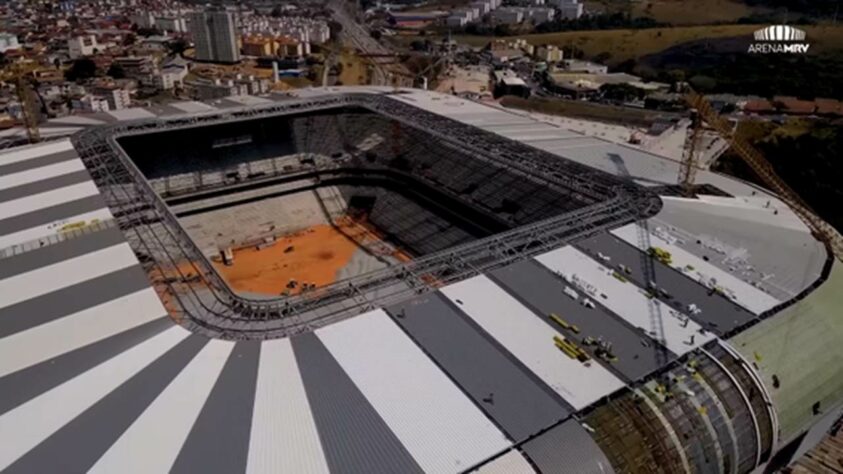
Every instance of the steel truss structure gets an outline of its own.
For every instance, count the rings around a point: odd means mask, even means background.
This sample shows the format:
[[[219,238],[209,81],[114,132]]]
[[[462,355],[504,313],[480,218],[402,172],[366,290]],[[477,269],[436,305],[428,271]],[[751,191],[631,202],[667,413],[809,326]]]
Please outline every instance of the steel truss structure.
[[[384,306],[549,250],[596,233],[655,215],[661,209],[661,199],[644,187],[483,130],[416,108],[387,94],[339,94],[307,99],[290,99],[269,105],[194,114],[162,119],[147,119],[89,128],[74,134],[72,141],[136,254],[144,265],[169,311],[189,329],[214,337],[230,339],[270,338],[304,332],[362,312]],[[358,276],[293,296],[268,299],[247,298],[232,291],[117,141],[120,137],[327,110],[344,107],[359,107],[400,123],[402,127],[418,130],[476,160],[493,163],[527,179],[538,177],[566,189],[572,196],[590,204],[582,208],[380,270]]]

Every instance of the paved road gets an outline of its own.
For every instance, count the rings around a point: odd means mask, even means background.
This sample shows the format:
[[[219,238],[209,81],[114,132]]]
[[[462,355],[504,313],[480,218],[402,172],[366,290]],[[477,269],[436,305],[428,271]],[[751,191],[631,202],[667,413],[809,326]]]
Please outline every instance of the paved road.
[[[361,25],[348,11],[342,3],[334,1],[327,4],[333,13],[333,17],[342,27],[341,37],[347,45],[357,49],[361,52],[369,54],[388,54],[392,51],[371,36],[368,30]],[[388,65],[383,63],[391,63],[392,58],[372,58],[372,63],[376,65],[373,69],[371,85],[392,85],[391,76]],[[404,67],[392,65],[398,67],[401,72],[407,72]],[[402,76],[401,81],[405,80]]]

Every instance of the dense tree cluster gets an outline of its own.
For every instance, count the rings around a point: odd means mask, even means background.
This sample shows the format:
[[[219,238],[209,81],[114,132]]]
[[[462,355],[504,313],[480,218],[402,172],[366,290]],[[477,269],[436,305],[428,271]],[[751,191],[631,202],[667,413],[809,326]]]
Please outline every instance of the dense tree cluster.
[[[794,131],[792,124],[776,125],[768,123],[754,125],[763,129],[756,133],[755,144],[782,178],[825,219],[839,230],[843,232],[843,209],[840,205],[843,200],[843,189],[840,185],[843,180],[843,162],[840,158],[843,154],[843,127],[828,122],[820,121],[808,124],[806,129]],[[719,170],[742,178],[760,182],[747,165],[736,156],[727,154],[718,163]],[[783,132],[785,128],[790,129],[785,133],[777,133],[777,129]]]

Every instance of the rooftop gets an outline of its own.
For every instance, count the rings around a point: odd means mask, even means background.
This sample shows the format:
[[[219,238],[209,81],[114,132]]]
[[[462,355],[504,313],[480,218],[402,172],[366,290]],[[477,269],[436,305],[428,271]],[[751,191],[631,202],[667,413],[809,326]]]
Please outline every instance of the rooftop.
[[[110,471],[138,464],[149,470],[234,471],[249,469],[291,472],[339,470],[410,472],[515,472],[552,472],[560,466],[576,466],[577,472],[608,472],[612,467],[593,429],[572,417],[621,394],[667,362],[703,356],[702,349],[732,346],[755,365],[768,388],[776,375],[782,387],[771,392],[785,439],[815,421],[808,408],[817,399],[830,410],[842,397],[834,317],[841,277],[838,264],[818,290],[779,314],[774,309],[815,284],[826,263],[826,252],[780,204],[761,189],[706,171],[699,177],[736,197],[664,198],[662,211],[641,226],[630,225],[578,238],[574,242],[383,308],[368,308],[356,317],[285,338],[260,341],[224,341],[189,332],[168,315],[174,303],[151,287],[143,266],[126,242],[138,236],[121,232],[105,202],[98,189],[68,139],[11,149],[0,154],[0,392],[0,432],[17,434],[0,446],[0,468],[13,472]],[[391,98],[517,140],[570,160],[654,186],[676,183],[679,164],[658,155],[536,121],[532,118],[445,95],[413,90]],[[43,131],[67,134],[91,125],[189,112],[200,117],[219,110],[239,111],[255,105],[229,102],[224,104],[190,102],[52,121]],[[640,263],[650,245],[670,251],[672,263],[655,262],[655,293]],[[555,346],[554,336],[575,343],[590,357],[586,362],[568,356]],[[600,356],[597,344],[584,344],[586,336],[610,345],[614,360]],[[300,96],[322,96],[334,90],[299,90]],[[392,90],[360,87],[348,90],[381,94]],[[272,96],[255,100],[269,104],[286,98]],[[711,278],[721,290],[710,294]]]

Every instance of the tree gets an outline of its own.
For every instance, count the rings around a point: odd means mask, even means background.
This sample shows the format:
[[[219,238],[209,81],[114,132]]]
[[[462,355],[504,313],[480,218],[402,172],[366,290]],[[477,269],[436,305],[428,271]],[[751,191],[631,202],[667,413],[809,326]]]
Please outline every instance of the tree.
[[[605,84],[600,87],[600,90],[604,97],[608,99],[621,102],[625,102],[636,99],[642,99],[645,94],[643,90],[628,84],[622,84]]]
[[[341,24],[335,21],[329,21],[328,24],[330,32],[330,37],[335,38],[339,36],[343,29]]]
[[[425,42],[420,40],[415,40],[410,43],[410,49],[414,51],[423,51],[426,49]]]
[[[84,80],[96,76],[96,63],[92,60],[88,58],[81,58],[74,61],[70,69],[65,72],[65,78],[70,81]]]
[[[123,40],[123,46],[130,46],[134,44],[137,40],[137,36],[133,33],[128,33],[124,39]]]
[[[605,51],[596,55],[593,59],[596,62],[605,64],[607,62],[611,59],[612,55],[610,52]]]
[[[175,55],[179,55],[183,53],[189,46],[188,42],[184,38],[179,38],[168,42],[167,46],[170,52]]]
[[[152,27],[153,28],[141,27],[136,30],[137,35],[144,37],[157,36],[162,35],[162,30]]]
[[[701,92],[706,92],[714,90],[717,85],[717,81],[711,77],[701,75],[697,75],[690,78],[688,82],[690,83],[693,88]]]
[[[106,74],[111,77],[115,79],[122,79],[126,77],[125,71],[123,67],[118,63],[112,63],[109,68]]]

